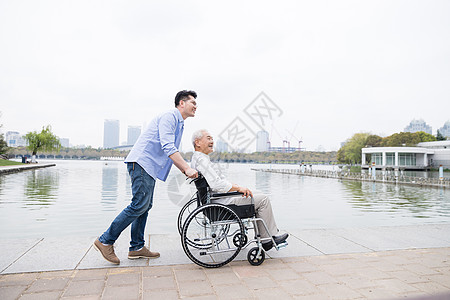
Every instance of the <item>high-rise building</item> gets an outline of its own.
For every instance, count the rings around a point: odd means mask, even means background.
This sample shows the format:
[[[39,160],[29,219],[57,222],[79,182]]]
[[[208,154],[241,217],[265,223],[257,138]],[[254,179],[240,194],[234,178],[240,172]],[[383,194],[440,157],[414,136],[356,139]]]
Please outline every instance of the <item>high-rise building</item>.
[[[259,152],[265,152],[269,150],[269,134],[267,131],[261,130],[262,131],[257,132],[256,145],[256,151]]]
[[[443,127],[439,128],[439,132],[444,136],[446,137],[450,137],[450,121],[447,121],[444,125]]]
[[[119,120],[105,119],[104,122],[104,131],[103,148],[107,149],[110,148],[119,146],[119,145],[120,124]]]
[[[69,148],[69,139],[67,138],[59,138],[60,143],[63,148]]]
[[[221,153],[224,152],[228,152],[228,144],[223,140],[219,138],[215,144],[215,152]]]
[[[9,148],[10,147],[17,147],[26,146],[27,144],[26,140],[23,137],[19,132],[13,131],[7,131],[5,137],[6,142]]]
[[[127,139],[127,145],[134,145],[136,142],[141,133],[141,127],[139,126],[128,126]]]
[[[426,124],[422,119],[418,120],[413,119],[407,127],[405,127],[404,132],[410,132],[412,133],[422,131],[427,133],[432,134],[432,127]]]

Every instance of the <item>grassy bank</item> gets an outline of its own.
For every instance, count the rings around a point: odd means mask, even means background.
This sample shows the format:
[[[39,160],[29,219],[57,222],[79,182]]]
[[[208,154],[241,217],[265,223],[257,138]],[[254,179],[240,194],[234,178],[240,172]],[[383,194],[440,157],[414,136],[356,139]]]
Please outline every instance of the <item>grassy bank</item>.
[[[2,159],[0,159],[0,166],[4,166],[19,165],[24,165],[20,162],[18,162]]]

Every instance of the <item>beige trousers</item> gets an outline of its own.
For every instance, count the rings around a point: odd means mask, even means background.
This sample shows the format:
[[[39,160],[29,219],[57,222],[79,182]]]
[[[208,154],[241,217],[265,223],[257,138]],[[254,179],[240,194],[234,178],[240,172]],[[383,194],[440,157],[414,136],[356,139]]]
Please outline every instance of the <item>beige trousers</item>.
[[[278,232],[271,205],[269,197],[263,194],[254,194],[254,203],[257,217],[263,219],[267,226],[268,232],[261,221],[256,222],[261,238],[266,238],[271,236],[275,236]],[[251,198],[249,197],[235,196],[237,197],[233,197],[221,198],[212,200],[212,203],[218,203],[226,205],[228,204],[243,205],[251,204]]]

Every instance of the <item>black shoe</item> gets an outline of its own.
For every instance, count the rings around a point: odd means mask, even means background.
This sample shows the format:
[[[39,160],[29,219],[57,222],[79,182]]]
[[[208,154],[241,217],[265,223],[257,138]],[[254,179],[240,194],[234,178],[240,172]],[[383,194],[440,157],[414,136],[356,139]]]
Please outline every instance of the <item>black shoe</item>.
[[[281,243],[286,242],[284,241],[288,238],[289,234],[288,233],[284,233],[284,234],[277,236],[273,236],[273,238],[275,242],[277,245]]]

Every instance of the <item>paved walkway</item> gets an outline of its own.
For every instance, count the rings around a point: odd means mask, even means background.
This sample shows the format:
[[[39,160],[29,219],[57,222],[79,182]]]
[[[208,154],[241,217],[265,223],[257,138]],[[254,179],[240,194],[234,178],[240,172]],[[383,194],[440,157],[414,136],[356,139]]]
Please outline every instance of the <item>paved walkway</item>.
[[[50,163],[39,163],[37,164],[30,164],[18,165],[4,166],[0,166],[0,174],[6,174],[20,172],[22,171],[49,167],[56,166],[56,164]]]
[[[41,239],[25,241],[0,240],[0,299],[208,299],[230,299],[235,298],[254,299],[277,298],[284,299],[391,299],[420,297],[420,299],[450,299],[450,224],[433,225],[344,229],[290,230],[289,246],[278,252],[272,250],[267,253],[269,257],[261,266],[253,267],[245,260],[246,250],[235,261],[219,269],[205,269],[192,264],[182,252],[178,235],[152,235],[150,241],[151,249],[161,251],[161,258],[153,260],[130,260],[126,259],[128,238],[124,236],[118,240],[116,251],[122,262],[120,266],[113,266],[104,260],[90,247],[94,238],[71,239],[69,244],[62,245],[55,239]]]

